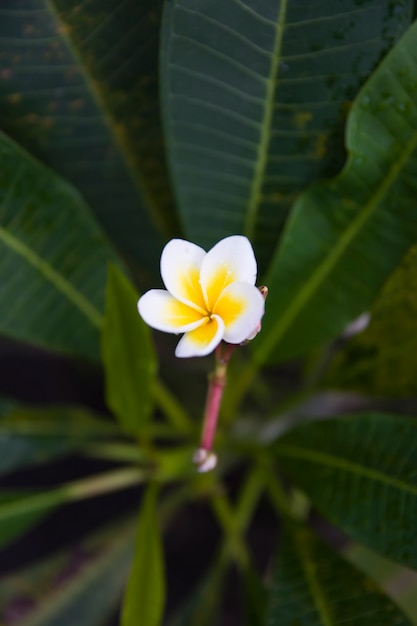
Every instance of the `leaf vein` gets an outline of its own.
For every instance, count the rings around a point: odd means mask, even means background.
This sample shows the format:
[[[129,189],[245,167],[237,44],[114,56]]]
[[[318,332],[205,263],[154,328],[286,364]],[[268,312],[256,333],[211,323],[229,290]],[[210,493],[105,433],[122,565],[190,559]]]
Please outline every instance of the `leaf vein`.
[[[294,27],[315,24],[326,21],[332,21],[345,17],[349,17],[352,15],[369,12],[370,7],[366,6],[357,9],[353,9],[349,11],[337,13],[336,14],[323,16],[306,20],[295,21],[291,22],[287,22],[287,26],[292,28]],[[382,5],[380,3],[379,7]]]
[[[276,22],[271,19],[261,15],[252,8],[250,7],[241,0],[233,0],[233,2],[243,10],[259,21],[264,23],[275,28],[276,26]]]
[[[169,98],[174,99],[182,100],[214,110],[254,128],[259,128],[261,124],[244,115],[235,113],[235,112],[228,109],[221,105],[214,104],[198,98],[193,97],[182,94],[173,94],[169,94]]]
[[[182,165],[175,165],[177,171],[183,170],[185,173],[194,172],[197,174],[202,174],[206,177],[209,177],[217,179],[221,179],[243,185],[247,188],[249,186],[248,179],[244,177],[239,175],[226,173],[223,171],[216,171],[212,169],[208,170],[204,168],[200,168],[196,166]]]
[[[256,357],[262,361],[291,325],[292,321],[299,313],[303,307],[315,293],[321,284],[331,272],[340,258],[345,252],[366,221],[368,220],[395,180],[399,172],[417,145],[417,131],[397,159],[392,164],[387,174],[378,186],[356,218],[352,221],[330,252],[322,261],[304,285],[298,292],[268,337],[260,346]]]
[[[256,159],[251,189],[247,205],[244,232],[249,239],[253,238],[256,225],[256,221],[258,216],[262,185],[266,169],[273,121],[275,100],[279,74],[279,63],[281,58],[283,43],[283,37],[284,29],[282,25],[285,24],[287,5],[288,0],[281,0],[279,15],[276,30],[269,77],[267,85],[267,89],[263,119],[260,136],[258,154]]]
[[[184,141],[172,141],[173,145],[178,147],[183,148],[194,151],[211,156],[224,160],[231,162],[238,163],[247,167],[253,168],[253,161],[236,155],[231,153],[226,153],[219,150],[213,149],[196,144],[191,143]]]
[[[0,226],[0,239],[6,247],[13,251],[34,268],[59,291],[90,321],[93,326],[100,328],[102,324],[102,315],[65,277],[57,272],[52,266],[39,256],[23,242],[19,240],[4,228]]]
[[[196,47],[221,60],[229,65],[236,67],[238,70],[247,75],[257,82],[264,85],[266,84],[267,78],[252,70],[242,63],[233,59],[222,52],[217,50],[216,49],[190,37],[178,34],[174,32],[172,37],[178,39]]]
[[[376,469],[364,466],[342,457],[340,455],[336,457],[326,452],[311,449],[289,444],[278,445],[279,454],[292,458],[303,459],[317,464],[339,469],[347,473],[353,474],[360,477],[369,479],[397,489],[404,494],[408,494],[417,495],[417,487],[396,477],[388,476],[381,471]]]
[[[258,96],[254,96],[240,89],[213,77],[195,70],[173,63],[169,63],[168,66],[179,71],[198,78],[210,83],[216,85],[229,92],[237,95],[241,98],[258,103],[263,103],[263,99]]]
[[[282,60],[288,61],[297,60],[302,60],[309,59],[324,55],[332,54],[339,51],[345,51],[359,46],[362,47],[371,44],[380,45],[380,38],[371,38],[373,39],[363,40],[359,41],[337,46],[333,46],[322,50],[317,50],[306,53],[289,55],[282,56]]]
[[[179,120],[173,120],[172,123],[175,126],[181,126],[199,131],[206,132],[212,135],[220,137],[232,143],[236,143],[238,145],[247,147],[252,148],[256,148],[257,144],[256,142],[244,139],[236,135],[231,134],[216,128],[212,128],[206,125],[190,122]]]
[[[269,57],[271,53],[266,49],[259,46],[236,30],[225,24],[213,18],[206,15],[206,14],[191,8],[179,5],[178,8],[186,12],[191,14],[198,15],[203,20],[220,28],[226,32],[226,33],[231,34],[257,52],[265,56]]]

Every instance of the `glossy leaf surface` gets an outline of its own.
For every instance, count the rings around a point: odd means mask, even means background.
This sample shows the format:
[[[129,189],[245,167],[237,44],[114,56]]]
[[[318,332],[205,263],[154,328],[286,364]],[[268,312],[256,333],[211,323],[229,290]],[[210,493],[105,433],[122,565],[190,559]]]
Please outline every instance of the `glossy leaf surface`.
[[[76,185],[90,204],[101,223],[120,249],[146,267],[156,267],[160,242],[153,221],[166,225],[173,215],[165,171],[159,117],[157,76],[160,1],[81,0],[26,1],[4,0],[0,8],[0,47],[1,53],[0,96],[1,128],[38,157]]]
[[[280,229],[294,200],[307,185],[318,178],[336,173],[344,162],[343,128],[347,110],[360,87],[384,54],[404,31],[411,18],[412,2],[393,3],[386,0],[359,2],[352,0],[303,3],[287,0],[235,0],[225,3],[221,0],[174,0],[165,3],[162,68],[163,102],[171,167],[184,226],[188,237],[207,248],[226,235],[242,232],[252,240],[263,271],[275,248]]]
[[[146,493],[139,517],[139,526],[137,535],[134,559],[126,590],[122,609],[121,626],[136,626],[141,623],[150,626],[158,626],[162,623],[162,619],[165,599],[165,589],[164,566],[161,542],[155,508],[156,493],[152,486]]]
[[[105,318],[102,336],[102,353],[105,370],[107,404],[117,417],[125,429],[134,434],[140,433],[151,412],[152,406],[152,391],[156,369],[156,360],[149,329],[140,317],[137,310],[138,294],[126,277],[115,266],[109,266]]]
[[[270,290],[262,333],[256,347],[256,358],[259,363],[268,359],[279,360],[302,354],[336,336],[356,317],[369,308],[383,283],[417,237],[417,214],[415,200],[417,173],[417,27],[415,23],[385,59],[363,88],[355,101],[348,120],[347,143],[350,154],[348,164],[340,176],[329,182],[317,184],[299,200],[287,225],[280,248],[266,280]]]
[[[300,425],[280,439],[274,447],[280,467],[297,485],[303,489],[319,511],[353,538],[391,559],[417,570],[417,543],[414,521],[417,509],[417,420],[410,417],[374,413],[354,415],[326,421]]]
[[[386,595],[370,580],[332,551],[305,528],[294,528],[284,533],[274,571],[266,622],[265,626],[293,626],[297,624],[304,626],[335,626],[347,624],[352,626],[394,626],[407,626],[411,624]]]
[[[0,133],[0,333],[8,336],[53,350],[96,358],[99,354],[99,329],[102,323],[106,265],[109,261],[118,262],[115,253],[90,214],[87,206],[75,190],[50,170],[34,160],[7,137]]]

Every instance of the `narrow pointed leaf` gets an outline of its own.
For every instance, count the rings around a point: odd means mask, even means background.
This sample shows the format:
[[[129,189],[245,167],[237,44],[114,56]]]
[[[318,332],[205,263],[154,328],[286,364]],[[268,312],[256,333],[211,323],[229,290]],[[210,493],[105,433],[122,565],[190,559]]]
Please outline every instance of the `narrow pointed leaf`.
[[[7,473],[26,466],[45,462],[68,455],[86,446],[88,442],[101,440],[106,437],[113,437],[117,434],[117,430],[111,422],[99,419],[88,412],[75,408],[56,408],[34,409],[17,405],[9,405],[7,412],[3,412],[0,406],[0,475]]]
[[[105,318],[102,336],[102,353],[105,370],[105,378],[107,403],[125,429],[134,434],[140,433],[149,417],[152,409],[152,392],[156,370],[156,360],[149,329],[140,317],[137,310],[138,293],[116,266],[109,266]]]
[[[343,350],[336,356],[325,379],[325,384],[335,387],[356,390],[381,396],[398,397],[412,397],[417,395],[417,303],[415,297],[417,289],[417,249],[414,245],[403,262],[389,277],[370,312],[371,316],[370,323],[367,329],[357,337],[347,343]]]
[[[190,238],[208,248],[225,235],[241,232],[253,240],[263,271],[275,248],[280,229],[295,198],[310,183],[320,177],[336,173],[344,162],[343,125],[351,100],[384,54],[404,31],[411,19],[412,1],[401,2],[394,11],[391,1],[365,2],[350,0],[335,4],[333,0],[301,4],[287,0],[215,1],[197,0],[173,0],[165,3],[162,67],[163,102],[171,167],[184,226]]]
[[[408,626],[412,624],[382,591],[370,580],[332,551],[305,528],[293,528],[284,534],[274,572],[266,621],[265,626],[291,626],[298,624],[305,626],[335,626],[347,624],[352,626],[394,626]]]
[[[389,558],[417,570],[417,541],[414,522],[417,510],[417,420],[408,416],[376,414],[361,414],[298,426],[279,440],[274,447],[280,467],[297,485],[303,489],[320,512],[352,537]]]
[[[144,476],[137,470],[128,468],[100,474],[69,483],[44,491],[32,492],[25,490],[13,491],[4,489],[0,494],[0,547],[16,538],[59,506],[69,502],[78,501],[98,496],[113,490],[130,487],[144,481]]]
[[[162,548],[155,508],[156,491],[152,487],[146,492],[139,519],[139,526],[137,535],[134,559],[123,603],[121,619],[121,626],[138,626],[138,624],[146,624],[146,626],[158,626],[162,624],[162,620],[165,598],[165,584]]]
[[[89,213],[89,209],[75,190],[50,170],[34,160],[4,135],[0,133],[0,333],[8,336],[53,350],[95,358],[99,357],[99,330],[101,326],[104,303],[106,265],[109,261],[118,262],[114,251]]]
[[[159,117],[157,71],[160,0],[135,1],[101,0],[73,2],[69,0],[35,0],[29,5],[6,0],[0,6],[0,41],[1,57],[0,92],[1,128],[39,158],[77,186],[89,203],[103,226],[121,250],[146,267],[156,267],[160,243],[154,222],[165,228],[172,220],[173,212],[165,168]]]
[[[301,354],[332,338],[357,316],[369,308],[386,278],[397,265],[417,236],[417,214],[415,200],[417,161],[417,24],[414,24],[381,64],[357,97],[348,120],[347,143],[350,154],[348,163],[343,173],[332,181],[316,185],[299,200],[285,230],[281,246],[266,280],[270,290],[262,335],[256,347],[256,361],[263,362],[267,359],[279,360]]]
[[[7,545],[34,526],[56,507],[56,503],[48,501],[48,497],[39,499],[34,502],[32,494],[28,493],[26,495],[22,493],[8,494],[8,495],[1,491],[0,496],[0,549]]]

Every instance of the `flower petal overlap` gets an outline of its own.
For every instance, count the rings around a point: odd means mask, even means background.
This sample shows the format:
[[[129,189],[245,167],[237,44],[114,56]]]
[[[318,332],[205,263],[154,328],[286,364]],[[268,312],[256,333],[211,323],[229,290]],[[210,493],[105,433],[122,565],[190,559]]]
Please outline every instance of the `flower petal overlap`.
[[[166,290],[158,289],[150,290],[141,297],[138,303],[138,310],[145,322],[155,329],[176,334],[185,333],[177,346],[175,354],[179,357],[203,356],[213,351],[222,340],[235,344],[241,343],[254,336],[254,330],[260,328],[260,321],[264,312],[264,298],[255,286],[257,270],[256,260],[249,240],[245,236],[235,235],[221,240],[207,253],[197,245],[181,239],[173,239],[165,247],[161,256],[161,274]]]

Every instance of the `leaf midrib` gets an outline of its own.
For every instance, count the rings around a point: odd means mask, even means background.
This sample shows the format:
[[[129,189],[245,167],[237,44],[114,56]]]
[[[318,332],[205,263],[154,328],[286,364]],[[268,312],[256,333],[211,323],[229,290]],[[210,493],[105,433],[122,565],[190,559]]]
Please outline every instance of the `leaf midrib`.
[[[389,172],[363,209],[345,231],[328,256],[324,258],[310,278],[298,292],[278,322],[269,333],[265,334],[256,353],[256,362],[259,366],[264,362],[291,325],[293,321],[329,275],[341,257],[358,234],[365,223],[370,217],[397,178],[399,174],[417,145],[417,131],[397,160],[394,161]]]
[[[323,465],[350,473],[362,478],[366,478],[380,483],[388,487],[393,487],[403,492],[417,496],[417,485],[413,485],[405,482],[397,478],[389,476],[376,469],[364,466],[339,456],[337,457],[325,452],[311,449],[289,444],[278,444],[277,451],[279,456],[305,460],[319,465]]]
[[[288,0],[282,0],[280,7],[276,26],[277,26],[272,54],[270,74],[267,84],[264,113],[258,151],[248,204],[244,228],[244,233],[250,240],[254,237],[256,222],[260,201],[260,195],[265,171],[266,167],[271,134],[271,129],[273,118],[275,98],[279,74],[278,70],[283,43],[284,25],[285,23]]]
[[[43,259],[36,254],[26,245],[15,237],[9,232],[0,226],[0,241],[6,246],[21,257],[25,261],[33,267],[48,281],[70,301],[93,326],[100,329],[103,322],[103,318],[100,312],[65,278]]]
[[[294,540],[308,587],[321,622],[323,626],[334,626],[335,624],[330,613],[327,599],[317,574],[317,562],[313,557],[311,552],[308,537],[304,542],[298,532],[294,534]]]
[[[74,59],[74,63],[83,78],[85,87],[94,101],[101,116],[102,121],[117,149],[132,184],[144,206],[154,226],[168,238],[174,235],[167,224],[163,214],[148,188],[144,177],[137,167],[137,161],[129,143],[124,137],[117,124],[111,111],[109,111],[99,83],[91,74],[85,58],[70,35],[71,31],[61,17],[55,0],[43,0],[46,8],[59,27],[59,36],[64,42],[68,50]]]

